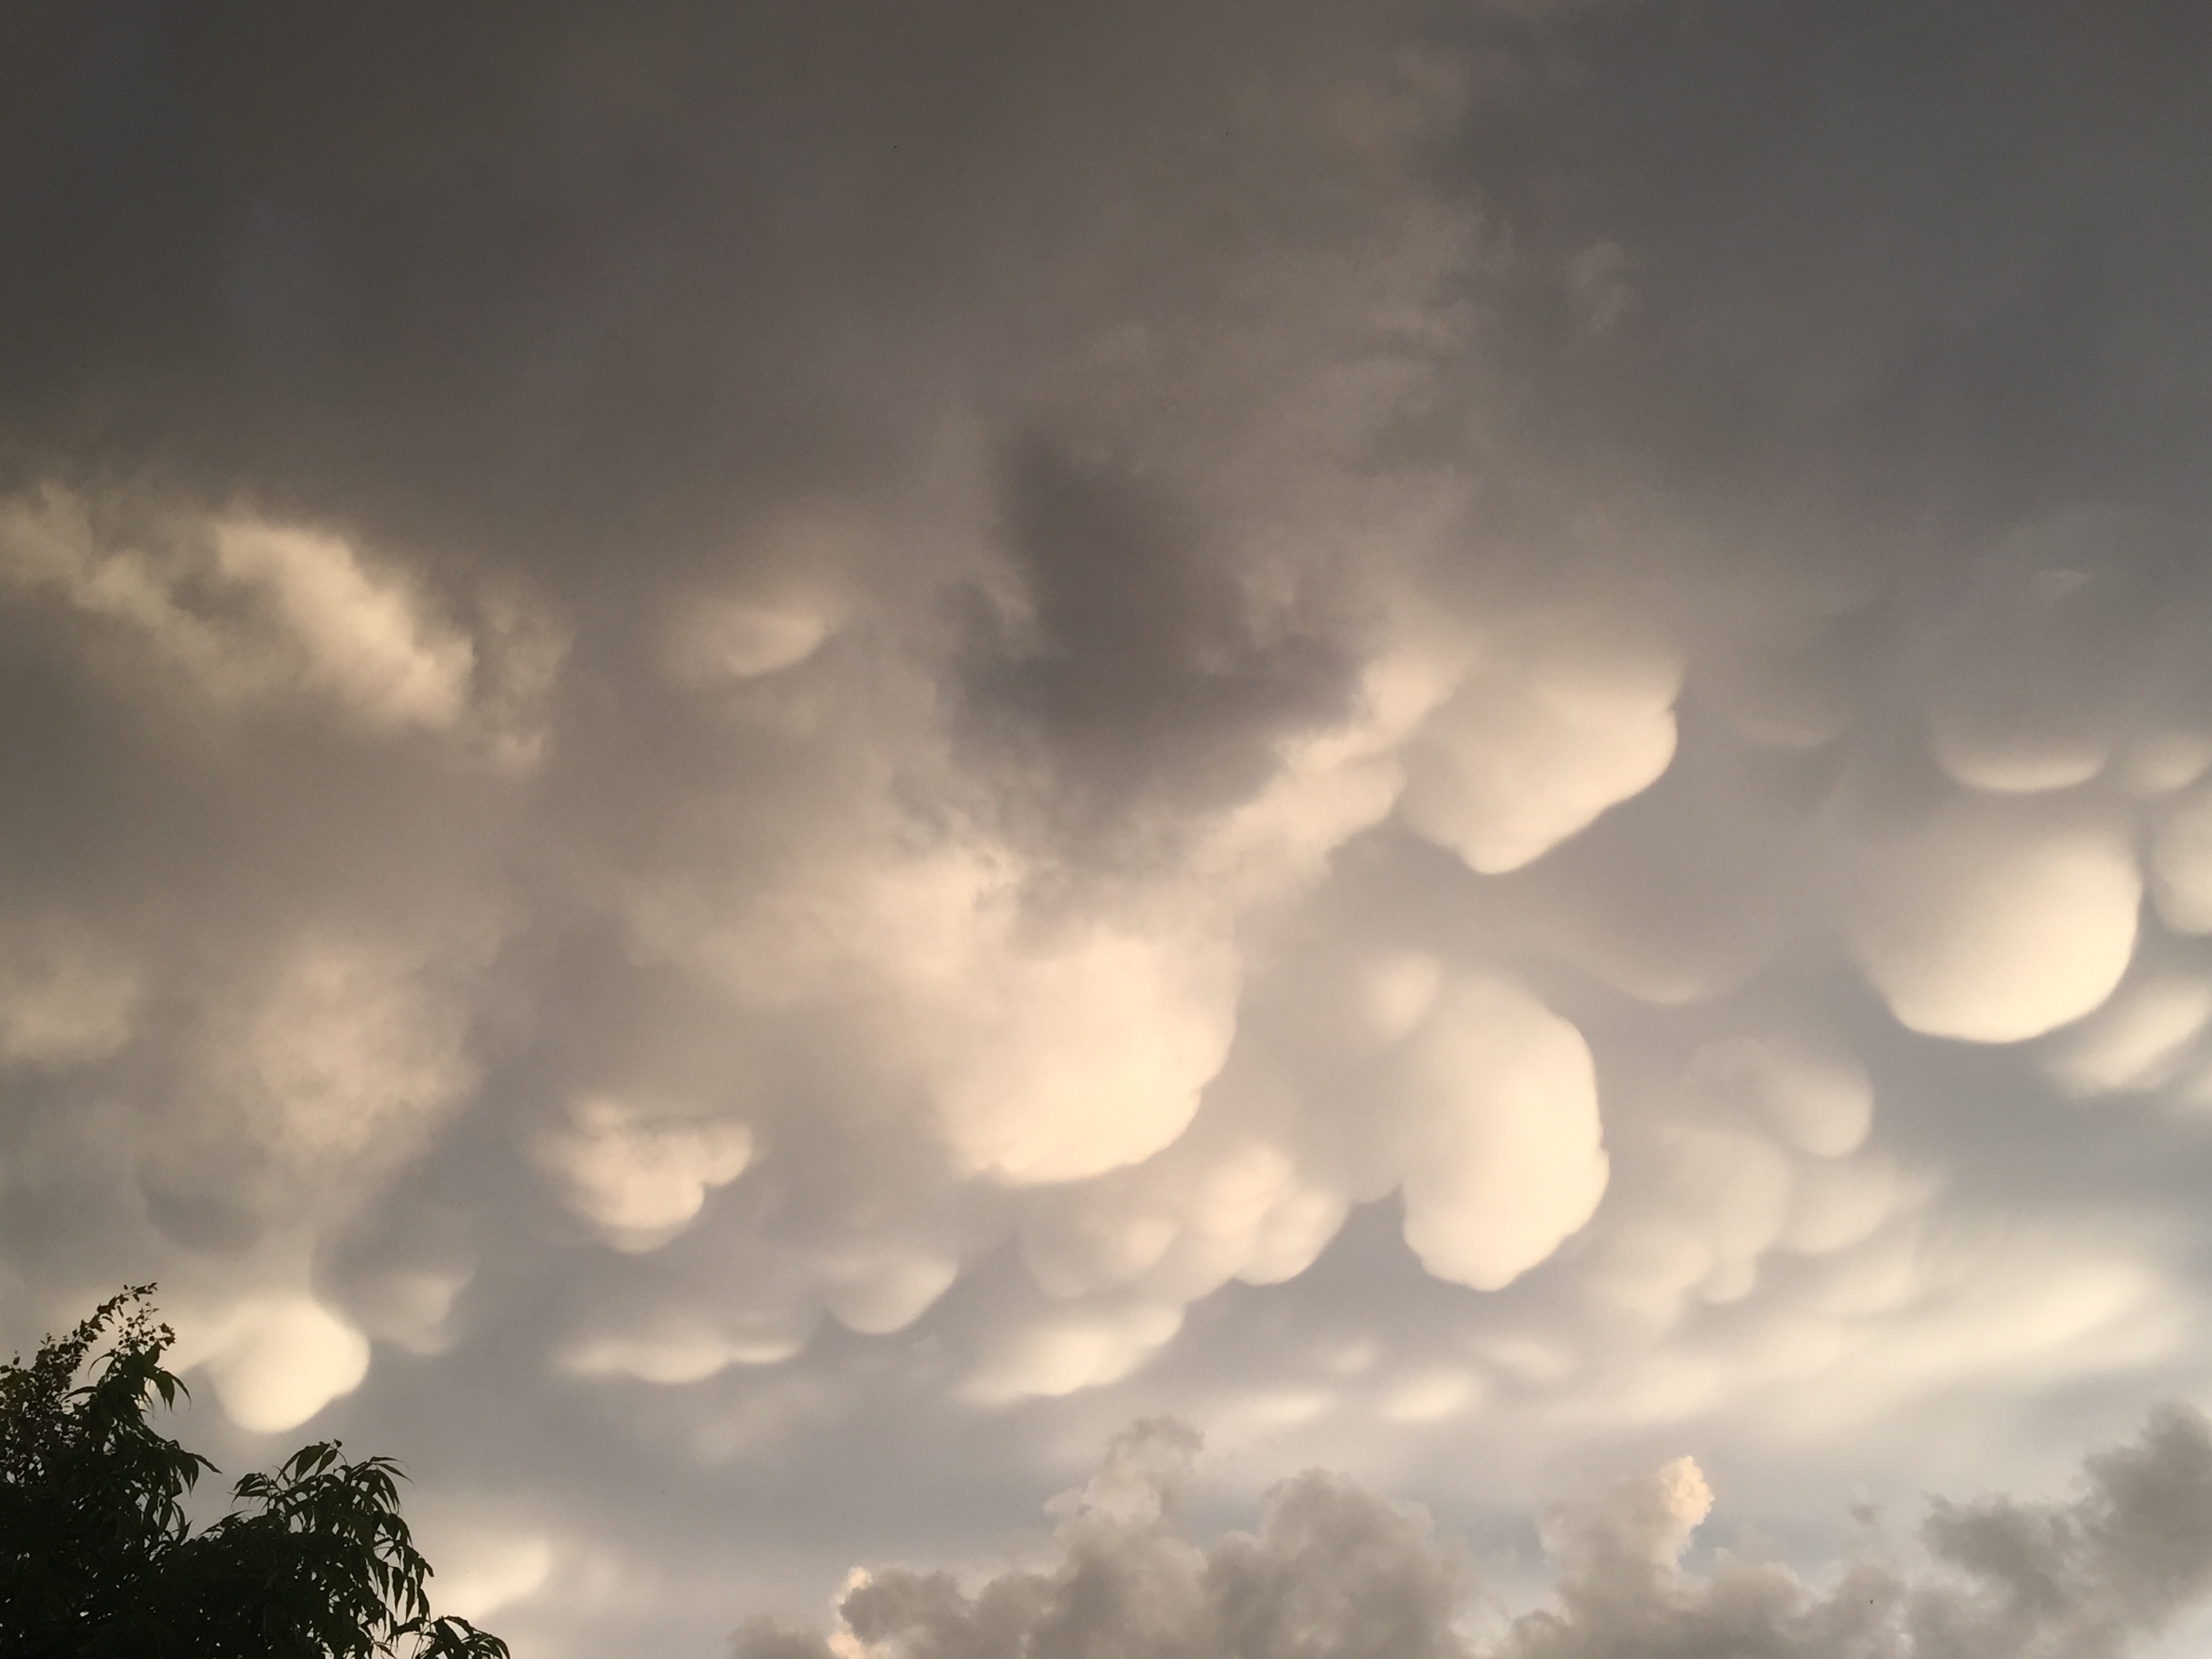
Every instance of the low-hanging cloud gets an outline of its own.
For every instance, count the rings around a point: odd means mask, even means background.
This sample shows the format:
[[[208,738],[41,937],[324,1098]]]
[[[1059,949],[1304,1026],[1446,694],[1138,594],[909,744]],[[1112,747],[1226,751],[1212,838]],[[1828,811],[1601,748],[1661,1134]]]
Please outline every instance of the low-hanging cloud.
[[[1810,1571],[1717,1548],[1701,1569],[1683,1559],[1717,1497],[1694,1461],[1681,1457],[1593,1499],[1557,1506],[1538,1528],[1553,1577],[1548,1602],[1504,1620],[1484,1600],[1471,1553],[1419,1506],[1395,1502],[1341,1475],[1310,1470],[1267,1493],[1259,1528],[1194,1546],[1174,1524],[1200,1439],[1173,1419],[1148,1420],[1120,1436],[1098,1476],[1063,1501],[1046,1561],[978,1581],[910,1566],[854,1570],[840,1599],[838,1627],[828,1638],[761,1621],[738,1632],[738,1658],[1014,1659],[1015,1656],[1236,1654],[1242,1659],[1599,1659],[1624,1653],[1798,1659],[2118,1659],[2167,1629],[2212,1591],[2212,1426],[2194,1409],[2170,1405],[2154,1412],[2136,1440],[2085,1459],[2069,1498],[1933,1500],[1914,1548],[1872,1530],[1854,1556]]]
[[[1212,0],[709,7],[636,5],[303,13],[49,4],[0,76],[0,1337],[27,1344],[113,1283],[160,1278],[210,1420],[236,1435],[342,1431],[478,1488],[483,1578],[546,1652],[675,1651],[736,1616],[724,1562],[759,1562],[755,1605],[865,1554],[971,1545],[993,1494],[1038,1490],[1104,1422],[1181,1409],[1272,1476],[1308,1462],[1548,1492],[1562,1460],[1695,1443],[1785,1528],[1833,1481],[2013,1483],[2044,1446],[2202,1386],[2212,1110],[2212,590],[2203,573],[2206,269],[2202,9],[1964,5]],[[1324,1482],[1297,1513],[1350,1516]]]

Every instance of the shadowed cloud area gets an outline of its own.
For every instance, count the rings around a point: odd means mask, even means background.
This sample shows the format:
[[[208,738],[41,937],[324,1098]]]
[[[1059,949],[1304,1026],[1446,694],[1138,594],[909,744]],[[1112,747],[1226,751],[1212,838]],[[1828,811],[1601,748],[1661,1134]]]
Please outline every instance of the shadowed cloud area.
[[[1627,0],[392,5],[368,11],[28,0],[0,27],[0,1342],[28,1349],[119,1284],[158,1280],[210,1455],[254,1467],[274,1437],[344,1437],[407,1462],[447,1600],[535,1659],[714,1652],[756,1615],[800,1630],[864,1562],[841,1644],[1073,1642],[1137,1577],[1164,1642],[1291,1646],[1392,1612],[1370,1645],[1746,1650],[2102,1653],[2191,1580],[2134,1521],[2212,1404],[2212,500],[2209,12],[2196,6]],[[1202,1429],[1217,1481],[1194,1537],[1276,1504],[1259,1535],[1193,1555],[1146,1517],[1071,1510],[1051,1567],[973,1601],[1016,1528],[1133,1419]],[[2087,1508],[1942,1510],[1855,1608],[1853,1502],[1901,1515],[1926,1491],[2045,1492],[2164,1402],[2148,1442],[2088,1466]],[[1667,1465],[1678,1531],[1537,1520],[1561,1497]],[[1474,1565],[1460,1571],[1375,1491],[1423,1505]],[[1676,1571],[1692,1488],[1723,1495]]]

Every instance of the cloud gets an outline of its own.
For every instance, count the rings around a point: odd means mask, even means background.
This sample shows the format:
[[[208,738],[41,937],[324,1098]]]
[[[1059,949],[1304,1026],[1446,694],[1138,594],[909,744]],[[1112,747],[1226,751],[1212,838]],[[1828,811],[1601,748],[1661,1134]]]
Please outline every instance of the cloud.
[[[705,1313],[678,1304],[623,1308],[568,1342],[555,1356],[558,1370],[583,1377],[621,1377],[668,1386],[695,1383],[733,1366],[771,1365],[789,1358],[803,1346],[811,1322],[802,1305],[767,1300],[750,1310]]]
[[[1118,1443],[1115,1457],[1075,1502],[1056,1531],[1051,1566],[998,1577],[969,1592],[948,1575],[898,1568],[859,1573],[842,1600],[836,1650],[939,1659],[1016,1651],[1227,1651],[1261,1656],[1358,1653],[1406,1659],[1443,1659],[1461,1650],[1449,1626],[1467,1583],[1463,1565],[1433,1537],[1425,1515],[1384,1501],[1339,1478],[1311,1473],[1276,1491],[1257,1534],[1231,1534],[1204,1552],[1179,1540],[1168,1525],[1180,1468],[1195,1449],[1189,1438],[1168,1442],[1166,1425],[1147,1425]],[[739,1634],[738,1652],[757,1656],[792,1636],[759,1628]],[[1127,1467],[1147,1450],[1166,1467]]]
[[[647,1251],[665,1243],[696,1218],[710,1192],[738,1178],[753,1158],[753,1136],[747,1125],[723,1121],[701,1121],[648,1112],[612,1097],[596,1097],[576,1103],[568,1127],[540,1141],[538,1156],[576,1209],[599,1227],[617,1249]]]
[[[204,1365],[213,1380],[216,1395],[231,1420],[253,1433],[271,1434],[294,1428],[318,1414],[330,1401],[358,1388],[369,1369],[370,1345],[349,1321],[311,1297],[291,1292],[246,1297],[211,1320],[198,1320],[173,1357],[180,1370]]]
[[[2030,793],[2077,786],[2097,775],[2109,757],[2124,715],[2129,675],[2111,671],[2143,626],[2116,548],[2124,526],[2111,509],[2079,504],[2014,530],[1978,571],[1977,591],[1945,652],[1945,665],[1930,704],[1931,744],[1939,762],[1960,782],[2002,793]]]
[[[467,641],[425,620],[413,595],[389,575],[380,580],[366,573],[349,547],[335,538],[244,520],[216,526],[215,568],[228,579],[260,592],[300,643],[307,679],[344,702],[374,726],[445,727],[459,718],[465,703],[473,656]]]
[[[2086,1458],[2071,1498],[1933,1500],[1916,1551],[1869,1535],[1856,1555],[1812,1573],[1720,1548],[1702,1571],[1683,1565],[1688,1542],[1713,1511],[1716,1495],[1696,1462],[1683,1456],[1591,1500],[1555,1507],[1540,1528],[1553,1579],[1545,1603],[1482,1633],[1474,1618],[1479,1585],[1468,1553],[1416,1506],[1394,1503],[1343,1477],[1311,1470],[1271,1490],[1255,1533],[1229,1532],[1203,1547],[1184,1541],[1174,1522],[1197,1449],[1194,1435],[1154,1421],[1119,1438],[1103,1474],[1064,1503],[1045,1562],[975,1582],[905,1565],[853,1571],[830,1638],[758,1622],[738,1632],[742,1659],[803,1654],[963,1659],[1026,1652],[1234,1653],[1284,1659],[1568,1659],[1626,1652],[1743,1654],[1773,1659],[2075,1655],[2114,1659],[2162,1632],[2212,1590],[2212,1431],[2195,1411],[2172,1405],[2157,1410],[2136,1441]]]
[[[2036,1036],[2090,1012],[2112,994],[2133,955],[2142,884],[2126,839],[2110,827],[2037,818],[1970,800],[1944,807],[1923,825],[1868,850],[1863,884],[1853,895],[1844,927],[1856,957],[1904,1025],[1928,1034],[1986,1042],[2010,1042]]]
[[[999,954],[944,1012],[941,1052],[927,1062],[939,1120],[959,1163],[1015,1185],[1060,1182],[1097,1175],[1141,1160],[1173,1142],[1196,1114],[1201,1091],[1225,1058],[1232,1030],[1236,963],[1219,945],[1091,927],[1065,944]]]
[[[2171,1080],[2182,1066],[2200,1033],[2212,1019],[2212,981],[2170,971],[2130,977],[2112,1000],[2056,1044],[2045,1064],[2063,1087],[2081,1097],[2096,1097],[2155,1088]]]
[[[1404,811],[1415,831],[1455,851],[1479,873],[1495,874],[1518,869],[1587,826],[1602,811],[1644,790],[1664,772],[1675,752],[1676,730],[1672,708],[1680,682],[1680,665],[1641,641],[1616,649],[1601,637],[1585,642],[1571,631],[1556,647],[1477,663],[1447,703],[1431,715],[1413,750]]]
[[[967,1389],[973,1398],[988,1404],[1036,1397],[1058,1397],[1119,1381],[1147,1359],[1181,1329],[1181,1309],[1131,1298],[1097,1298],[1079,1305],[1047,1311],[1001,1334],[986,1350]]]
[[[1723,1554],[1702,1579],[1680,1571],[1674,1558],[1710,1500],[1693,1468],[1677,1464],[1568,1522],[1563,1539],[1547,1538],[1559,1569],[1559,1607],[1519,1619],[1498,1651],[1523,1659],[1618,1651],[1624,1644],[1674,1651],[1816,1656],[1830,1654],[2121,1655],[2161,1631],[2212,1587],[2212,1440],[2200,1415],[2179,1407],[2158,1411],[2136,1442],[2085,1460],[2077,1497],[2064,1502],[1936,1500],[1922,1533],[1927,1558],[1915,1568],[1869,1556],[1821,1580]]]
[[[91,664],[157,704],[178,687],[219,710],[320,704],[370,733],[462,733],[506,764],[526,764],[535,756],[543,703],[566,647],[558,627],[509,586],[483,592],[474,635],[441,609],[410,570],[331,532],[240,514],[155,505],[148,493],[121,492],[100,503],[51,483],[0,502],[0,605],[55,605],[89,628],[84,643]],[[136,522],[145,544],[117,544],[119,526]]]
[[[538,1535],[480,1530],[426,1541],[439,1564],[437,1605],[442,1616],[459,1616],[484,1626],[502,1608],[530,1595],[544,1584],[555,1568],[556,1554],[550,1541]]]
[[[2212,795],[2198,791],[2177,802],[2159,823],[2152,846],[2151,867],[2154,876],[2154,898],[2160,915],[2168,927],[2187,933],[2212,933]]]
[[[1608,1172],[1589,1052],[1577,1030],[1510,982],[1469,980],[1446,987],[1413,1044],[1407,1088],[1409,1118],[1403,1177],[1407,1242],[1431,1273],[1480,1289],[1498,1289],[1541,1261],[1588,1219],[1605,1191]]]
[[[1234,1278],[1255,1284],[1279,1283],[1304,1271],[1334,1235],[1348,1208],[1341,1194],[1304,1170],[1290,1148],[1252,1128],[1224,1122],[1212,1132],[1188,1135],[1164,1154],[1115,1179],[1094,1181],[1038,1205],[1026,1218],[1020,1240],[1024,1263],[1039,1286],[1055,1297],[1080,1297],[1104,1288],[1132,1285],[1181,1301],[1195,1300]]]
[[[1692,1057],[1688,1075],[1692,1087],[1747,1107],[1789,1144],[1820,1157],[1840,1158],[1858,1150],[1871,1128],[1874,1103],[1871,1086],[1862,1068],[1853,1062],[1811,1053],[1787,1042],[1738,1036],[1703,1044]]]
[[[64,926],[43,927],[27,919],[16,926],[0,960],[0,1060],[40,1067],[63,1066],[102,1059],[122,1046],[131,1032],[140,991],[136,975],[113,949]]]
[[[548,1652],[684,1651],[748,1606],[811,1595],[849,1555],[968,1552],[1106,1420],[1215,1402],[1255,1485],[1308,1461],[1533,1504],[1568,1466],[1697,1450],[1761,1524],[1796,1538],[1830,1482],[1999,1484],[2203,1371],[2212,857],[2202,464],[2208,352],[2194,24],[2022,0],[1996,33],[1959,5],[1181,3],[676,8],[236,19],[62,7],[0,66],[0,1277],[10,1340],[70,1319],[99,1285],[159,1277],[210,1331],[202,1398],[264,1425],[303,1410],[528,1519],[555,1564],[503,1607]],[[543,1560],[486,1548],[488,1595]]]
[[[1355,670],[1340,642],[1300,620],[1294,605],[1260,616],[1229,568],[1139,482],[1077,465],[1040,438],[1018,444],[1006,468],[1006,536],[1021,581],[1013,617],[994,625],[979,621],[966,692],[970,720],[1037,744],[1061,794],[1089,815],[1126,812],[1160,796],[1178,805],[1232,803],[1257,791],[1277,764],[1270,741],[1288,731],[1337,723],[1346,710]]]
[[[227,700],[267,695],[293,684],[328,695],[370,726],[443,728],[453,723],[465,706],[472,661],[468,641],[426,616],[403,579],[365,569],[347,544],[334,537],[246,520],[216,520],[204,526],[205,550],[185,542],[155,555],[100,547],[85,505],[52,488],[33,502],[11,501],[4,515],[7,574],[21,593],[52,592],[74,610],[135,635],[155,659],[165,659],[207,695]],[[226,617],[222,605],[195,601],[196,581],[228,588],[246,614]]]

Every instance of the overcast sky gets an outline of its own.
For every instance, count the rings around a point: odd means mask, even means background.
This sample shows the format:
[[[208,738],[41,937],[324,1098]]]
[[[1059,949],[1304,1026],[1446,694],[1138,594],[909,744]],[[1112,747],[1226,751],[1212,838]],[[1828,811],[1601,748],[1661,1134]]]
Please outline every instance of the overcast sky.
[[[234,1474],[319,1436],[400,1456],[443,1597],[539,1659],[1579,1659],[1613,1653],[2101,1659],[2186,1625],[2211,1565],[2212,943],[2212,8],[2154,0],[866,0],[317,6],[15,0],[0,33],[0,1348],[28,1346],[125,1281],[158,1280],[194,1400],[179,1431]]]

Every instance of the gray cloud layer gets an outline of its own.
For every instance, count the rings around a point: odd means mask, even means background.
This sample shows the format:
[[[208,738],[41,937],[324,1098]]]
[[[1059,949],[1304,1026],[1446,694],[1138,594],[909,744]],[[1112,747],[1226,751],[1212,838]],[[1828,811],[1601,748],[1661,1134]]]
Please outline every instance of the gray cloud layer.
[[[1198,1419],[1255,1482],[1326,1462],[1484,1522],[1685,1445],[1791,1536],[1816,1534],[1838,1484],[2017,1486],[2172,1393],[2205,1402],[2203,1184],[2212,1175],[2212,714],[2204,507],[2206,17],[2163,6],[1145,3],[1089,11],[984,1],[905,13],[872,5],[394,8],[352,20],[247,4],[21,7],[0,54],[0,1334],[28,1341],[117,1282],[160,1277],[227,1458],[323,1424],[416,1457],[459,1582],[548,1653],[682,1650],[861,1556],[972,1550],[1134,1413]],[[1297,1514],[1399,1524],[1332,1486]]]

